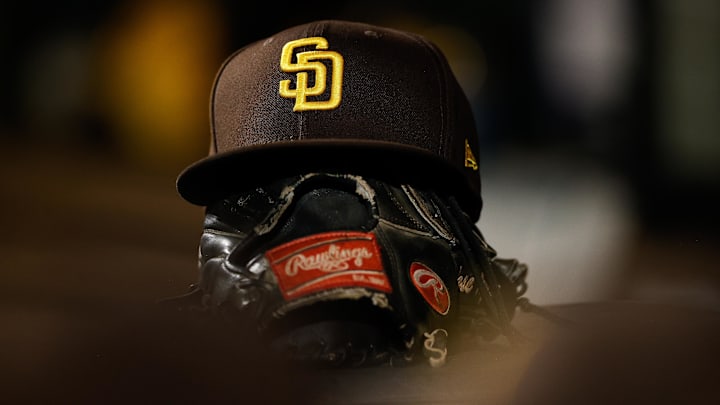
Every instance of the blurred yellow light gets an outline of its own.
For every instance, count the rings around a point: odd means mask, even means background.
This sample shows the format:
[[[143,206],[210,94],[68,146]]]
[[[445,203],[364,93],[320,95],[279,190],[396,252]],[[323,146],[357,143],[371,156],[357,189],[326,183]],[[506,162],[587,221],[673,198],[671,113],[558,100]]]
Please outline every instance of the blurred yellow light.
[[[103,109],[113,128],[122,151],[137,163],[173,169],[205,154],[208,143],[208,100],[214,74],[221,60],[223,29],[218,9],[213,2],[187,1],[141,1],[134,4],[119,17],[103,38],[100,83]]]

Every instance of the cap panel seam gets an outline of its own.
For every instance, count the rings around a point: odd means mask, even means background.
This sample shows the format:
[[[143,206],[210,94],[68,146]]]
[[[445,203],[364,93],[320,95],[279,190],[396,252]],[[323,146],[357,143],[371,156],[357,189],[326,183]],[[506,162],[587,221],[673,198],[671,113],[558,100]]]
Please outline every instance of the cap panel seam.
[[[227,57],[218,70],[214,79],[210,97],[210,106],[209,110],[211,131],[211,136],[212,144],[211,142],[212,152],[217,153],[219,152],[217,141],[216,127],[215,122],[215,99],[221,77],[229,65],[235,58],[237,56],[255,43],[251,43],[237,50]]]
[[[297,140],[305,139],[306,134],[307,126],[308,115],[303,111],[298,111],[298,128]],[[304,31],[303,37],[305,38],[318,36],[323,30],[320,22],[316,24],[312,24],[306,27]]]
[[[404,34],[423,47],[424,50],[431,54],[436,70],[436,79],[439,87],[441,98],[440,107],[440,121],[441,127],[439,137],[440,135],[439,149],[438,154],[445,159],[449,160],[445,154],[449,137],[448,126],[448,89],[444,72],[444,66],[441,62],[436,49],[426,38],[415,34],[406,33]]]

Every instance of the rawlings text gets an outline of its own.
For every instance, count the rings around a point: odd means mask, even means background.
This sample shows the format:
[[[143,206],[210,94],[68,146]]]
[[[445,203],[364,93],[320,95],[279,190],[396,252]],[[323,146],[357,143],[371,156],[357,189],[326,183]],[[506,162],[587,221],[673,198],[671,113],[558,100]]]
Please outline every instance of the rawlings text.
[[[358,232],[327,232],[300,238],[271,249],[266,254],[284,297],[288,299],[295,299],[316,292],[337,288],[361,287],[383,292],[391,292],[392,288],[384,271],[379,249],[374,234]]]

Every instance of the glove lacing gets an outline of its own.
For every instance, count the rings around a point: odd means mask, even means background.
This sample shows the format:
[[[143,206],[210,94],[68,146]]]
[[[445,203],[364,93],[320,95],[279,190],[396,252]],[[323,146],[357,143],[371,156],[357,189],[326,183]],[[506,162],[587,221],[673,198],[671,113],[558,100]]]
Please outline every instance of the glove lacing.
[[[455,197],[451,196],[445,201],[433,192],[432,197],[438,208],[442,211],[466,256],[469,262],[470,272],[480,283],[477,289],[490,317],[485,322],[504,335],[512,343],[518,343],[522,336],[511,324],[511,318],[508,312],[503,295],[492,265],[491,259],[495,252],[486,244],[480,232],[460,206]],[[518,287],[520,294],[524,291],[521,283]]]

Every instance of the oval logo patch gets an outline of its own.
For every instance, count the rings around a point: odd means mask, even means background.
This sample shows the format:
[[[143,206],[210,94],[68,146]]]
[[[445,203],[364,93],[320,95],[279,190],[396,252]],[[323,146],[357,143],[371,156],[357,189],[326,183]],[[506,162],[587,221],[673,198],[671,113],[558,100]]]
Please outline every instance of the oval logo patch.
[[[414,285],[429,305],[437,312],[442,315],[446,315],[449,311],[450,305],[450,300],[449,293],[445,285],[438,275],[428,267],[421,263],[417,262],[413,262],[410,267],[410,277]]]
[[[303,237],[270,249],[265,254],[278,281],[279,288],[285,299],[289,301],[314,293],[337,288],[349,288],[362,287],[388,293],[392,292],[391,284],[384,270],[379,248],[375,237],[372,233],[351,232],[328,232]]]

